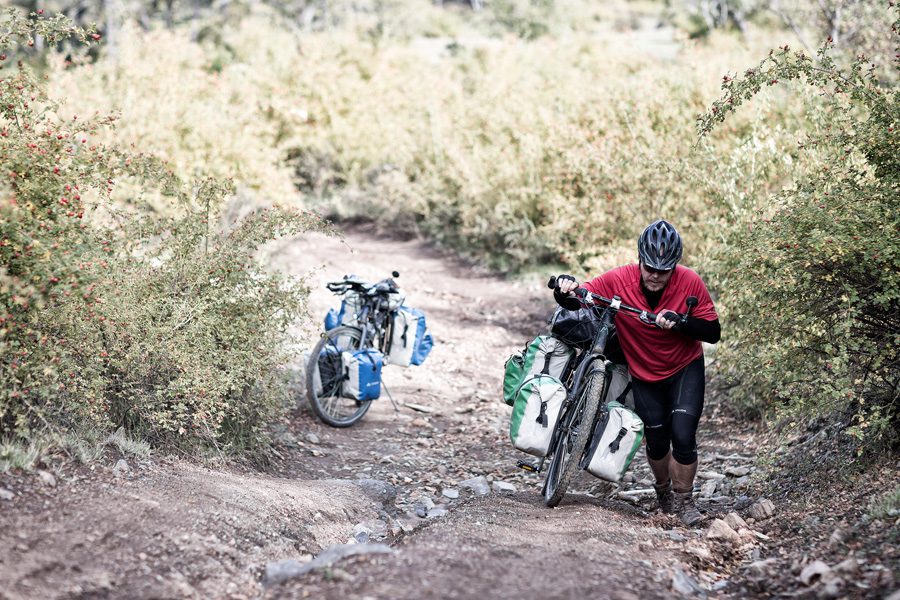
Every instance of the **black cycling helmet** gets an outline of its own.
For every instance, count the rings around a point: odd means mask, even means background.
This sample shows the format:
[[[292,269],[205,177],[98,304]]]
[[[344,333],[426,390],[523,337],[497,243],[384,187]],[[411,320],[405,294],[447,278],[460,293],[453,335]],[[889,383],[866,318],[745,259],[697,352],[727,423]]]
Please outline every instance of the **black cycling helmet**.
[[[653,269],[662,270],[669,270],[673,269],[682,256],[682,241],[680,236],[673,226],[666,221],[661,219],[655,221],[648,226],[641,235],[638,241],[638,250],[640,262]]]

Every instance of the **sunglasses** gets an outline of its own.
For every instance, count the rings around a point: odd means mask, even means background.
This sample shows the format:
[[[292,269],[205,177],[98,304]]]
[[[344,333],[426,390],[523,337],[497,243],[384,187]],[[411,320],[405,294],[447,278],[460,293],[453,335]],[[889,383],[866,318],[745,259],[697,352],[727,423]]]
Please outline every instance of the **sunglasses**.
[[[664,275],[671,272],[671,269],[665,270],[655,269],[648,266],[644,264],[642,264],[642,266],[648,273],[653,274]]]

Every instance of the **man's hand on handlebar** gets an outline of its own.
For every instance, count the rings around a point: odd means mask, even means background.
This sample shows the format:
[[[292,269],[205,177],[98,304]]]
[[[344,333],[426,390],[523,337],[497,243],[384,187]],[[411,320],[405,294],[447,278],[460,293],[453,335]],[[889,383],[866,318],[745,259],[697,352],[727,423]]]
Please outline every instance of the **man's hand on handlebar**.
[[[567,274],[561,274],[556,279],[556,286],[562,294],[567,294],[580,287],[580,283],[572,276]]]
[[[673,311],[664,309],[659,311],[656,317],[656,325],[662,329],[672,329],[678,326],[681,317]]]

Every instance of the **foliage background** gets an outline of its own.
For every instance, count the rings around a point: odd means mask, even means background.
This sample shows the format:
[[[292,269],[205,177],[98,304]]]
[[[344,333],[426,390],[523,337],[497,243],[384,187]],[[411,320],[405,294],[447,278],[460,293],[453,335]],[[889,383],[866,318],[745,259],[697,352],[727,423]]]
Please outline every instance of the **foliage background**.
[[[464,4],[385,0],[372,2],[88,3],[77,19],[99,21],[105,40],[81,57],[69,42],[53,43],[40,36],[9,51],[45,75],[50,97],[67,100],[56,113],[63,123],[78,115],[117,113],[116,127],[92,130],[92,142],[133,155],[149,154],[174,183],[161,187],[142,177],[122,179],[106,194],[103,186],[85,197],[105,208],[92,213],[92,223],[104,228],[127,222],[117,234],[114,270],[134,276],[135,286],[118,288],[104,317],[117,322],[154,324],[105,340],[117,354],[103,370],[117,373],[115,387],[98,375],[87,388],[102,402],[105,428],[121,424],[159,439],[223,440],[221,431],[247,429],[227,416],[251,396],[261,400],[250,429],[261,427],[278,412],[268,382],[283,354],[258,362],[233,350],[255,344],[248,331],[227,334],[236,313],[256,319],[246,286],[286,317],[265,334],[279,337],[303,296],[281,296],[283,283],[259,266],[218,288],[203,278],[205,271],[247,265],[262,236],[229,233],[238,219],[275,202],[337,218],[373,218],[384,228],[422,235],[509,274],[549,264],[585,275],[634,259],[633,239],[648,221],[661,215],[677,224],[686,239],[685,263],[698,269],[714,290],[726,333],[714,355],[719,382],[734,408],[748,415],[785,414],[788,425],[822,415],[839,421],[858,447],[889,447],[897,433],[896,333],[886,316],[897,312],[896,82],[897,8],[881,2],[795,2],[789,11],[767,2],[686,3],[499,0],[476,12]],[[173,339],[157,332],[201,311],[183,335],[206,344],[187,353],[171,352]],[[234,188],[213,185],[215,200],[177,187],[206,177],[231,178]],[[166,377],[151,383],[134,359],[137,349],[158,357]],[[831,74],[824,79],[798,62],[797,49]],[[197,415],[219,415],[207,434]],[[833,41],[826,56],[814,53],[829,35]],[[296,230],[318,226],[305,212]],[[67,10],[65,3],[47,0],[47,10]],[[220,375],[235,364],[235,380]],[[136,306],[146,296],[156,309]],[[779,46],[769,64],[758,61]],[[186,367],[198,354],[211,358]],[[88,338],[105,339],[95,326]],[[727,96],[713,106],[722,85]]]

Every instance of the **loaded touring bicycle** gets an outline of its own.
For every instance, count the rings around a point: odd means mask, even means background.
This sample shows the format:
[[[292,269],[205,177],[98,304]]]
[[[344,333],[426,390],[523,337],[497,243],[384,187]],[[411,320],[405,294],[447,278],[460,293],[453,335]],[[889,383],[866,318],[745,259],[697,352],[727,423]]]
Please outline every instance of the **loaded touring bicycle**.
[[[579,287],[575,293],[584,308],[581,312],[558,310],[551,329],[552,336],[539,336],[521,353],[513,355],[507,362],[504,380],[504,401],[513,406],[510,433],[515,448],[541,458],[536,465],[527,461],[519,461],[520,468],[535,472],[546,472],[542,492],[546,506],[556,506],[563,498],[568,486],[578,471],[585,470],[597,477],[611,481],[620,481],[642,441],[643,424],[638,416],[622,403],[630,387],[626,386],[616,398],[608,398],[616,366],[607,356],[607,346],[615,335],[615,319],[620,310],[633,315],[649,326],[655,326],[657,314],[623,304],[618,297],[606,298]],[[684,321],[698,300],[690,296],[685,314],[669,313],[666,318]],[[557,286],[556,277],[551,277],[547,286],[554,290]],[[576,313],[559,320],[560,312]]]
[[[340,310],[331,309],[325,317],[325,331],[310,353],[306,369],[307,398],[314,413],[326,424],[336,427],[347,427],[359,421],[386,388],[382,380],[382,368],[386,365],[405,367],[422,364],[430,352],[433,342],[422,311],[404,305],[404,299],[394,279],[400,275],[394,270],[391,277],[373,284],[348,274],[341,280],[326,284],[327,289],[342,298]]]

